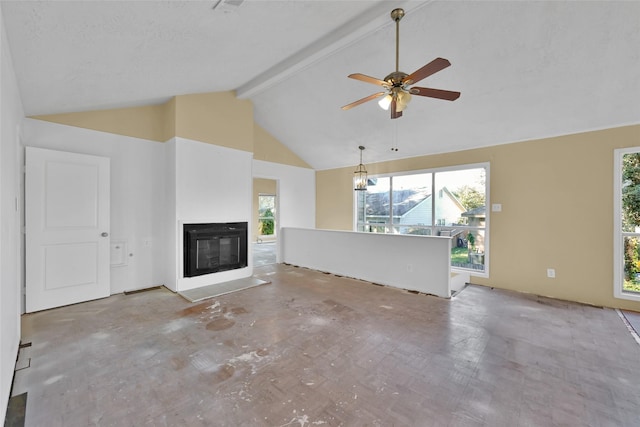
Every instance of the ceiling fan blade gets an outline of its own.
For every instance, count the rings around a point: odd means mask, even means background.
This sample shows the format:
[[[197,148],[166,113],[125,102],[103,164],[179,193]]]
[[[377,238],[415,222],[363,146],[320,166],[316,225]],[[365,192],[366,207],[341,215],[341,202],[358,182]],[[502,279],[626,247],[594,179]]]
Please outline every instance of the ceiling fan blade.
[[[350,78],[361,81],[374,84],[383,86],[388,87],[389,85],[388,83],[382,80],[372,77],[359,73],[349,74],[348,78]]]
[[[413,95],[417,95],[441,99],[451,101],[458,99],[460,95],[460,92],[429,88],[421,87],[412,87],[409,92]]]
[[[403,79],[403,84],[412,84],[416,83],[425,78],[451,65],[451,64],[447,59],[441,58],[437,58],[432,61],[414,72]]]
[[[391,102],[390,111],[391,109],[391,119],[395,119],[400,117],[402,116],[402,112],[401,111],[397,111],[397,102],[396,97],[394,97]]]
[[[343,110],[347,110],[366,102],[374,99],[386,94],[386,92],[380,92],[376,93],[356,101],[341,107]]]

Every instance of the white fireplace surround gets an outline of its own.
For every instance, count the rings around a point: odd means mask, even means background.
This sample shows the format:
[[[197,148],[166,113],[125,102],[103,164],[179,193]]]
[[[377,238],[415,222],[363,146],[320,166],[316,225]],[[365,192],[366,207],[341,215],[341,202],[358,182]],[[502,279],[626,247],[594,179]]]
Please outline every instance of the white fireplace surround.
[[[175,216],[173,221],[175,234],[174,257],[176,266],[169,280],[175,283],[175,291],[181,291],[252,276],[252,257],[248,255],[248,267],[193,277],[184,277],[183,242],[183,225],[193,223],[211,223],[250,222],[252,205],[252,153],[175,137],[170,143],[170,154],[167,158],[168,168],[175,170],[175,177],[168,186],[174,184],[176,188],[170,188],[169,194],[175,195]],[[251,242],[251,230],[248,230],[248,237]]]

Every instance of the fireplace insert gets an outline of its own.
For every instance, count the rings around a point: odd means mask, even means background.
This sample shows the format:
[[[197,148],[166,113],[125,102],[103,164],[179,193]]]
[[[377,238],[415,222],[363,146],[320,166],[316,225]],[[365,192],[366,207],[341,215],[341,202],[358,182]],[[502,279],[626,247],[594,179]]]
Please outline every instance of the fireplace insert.
[[[236,222],[232,223],[184,224],[184,277],[190,277],[247,267],[247,222]]]

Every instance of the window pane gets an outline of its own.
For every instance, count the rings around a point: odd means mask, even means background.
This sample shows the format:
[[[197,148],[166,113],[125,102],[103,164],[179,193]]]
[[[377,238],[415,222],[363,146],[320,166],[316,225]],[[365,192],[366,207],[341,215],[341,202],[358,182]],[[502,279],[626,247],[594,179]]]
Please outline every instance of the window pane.
[[[365,223],[365,203],[366,191],[355,191],[356,197],[356,205],[357,203],[356,211],[357,231],[362,232],[366,231],[364,221]]]
[[[622,161],[622,181],[621,185],[622,193],[622,225],[623,231],[630,232],[640,232],[640,153],[630,153],[624,155]]]
[[[416,174],[393,177],[392,183],[393,205],[392,203],[393,215],[393,221],[397,233],[406,234],[428,235],[432,232],[429,227],[432,225],[432,201],[431,197],[432,173],[425,173],[423,174]]]
[[[614,150],[615,158],[614,178],[616,197],[614,202],[614,297],[619,298],[640,301],[640,146]]]
[[[436,173],[435,182],[436,189],[435,194],[435,225],[448,227],[463,224],[475,227],[485,227],[485,202],[486,198],[485,183],[485,168],[480,168],[441,172]]]
[[[452,242],[451,259],[451,265],[454,267],[485,271],[485,231],[482,229],[471,229],[462,231]]]
[[[386,233],[384,224],[389,223],[390,205],[389,191],[391,181],[389,177],[370,179],[364,195],[364,205],[363,214],[365,222],[364,231]],[[383,224],[382,227],[376,224]]]
[[[270,236],[275,234],[275,195],[259,195],[258,197],[259,235],[266,235]]]
[[[624,278],[623,291],[628,292],[640,292],[640,238],[636,237],[624,237]]]

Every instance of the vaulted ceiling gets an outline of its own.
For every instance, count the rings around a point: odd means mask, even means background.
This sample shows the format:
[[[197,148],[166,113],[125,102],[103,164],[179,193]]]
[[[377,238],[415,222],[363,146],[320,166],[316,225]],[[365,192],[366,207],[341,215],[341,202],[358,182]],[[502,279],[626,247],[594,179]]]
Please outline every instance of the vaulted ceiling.
[[[480,147],[630,124],[640,123],[640,1],[567,2],[561,1],[277,1],[255,0],[169,1],[1,1],[4,22],[26,115],[36,115],[162,103],[174,95],[235,90],[238,97],[253,101],[255,121],[317,170],[357,164],[359,144],[366,146],[365,163]],[[407,12],[400,24],[400,69],[408,74],[437,57],[449,58],[452,66],[422,81],[419,85],[462,92],[455,102],[415,97],[400,119],[393,120],[373,101],[344,112],[341,106],[379,91],[379,87],[346,78],[356,72],[382,78],[395,69],[395,26],[388,13],[399,6]]]

